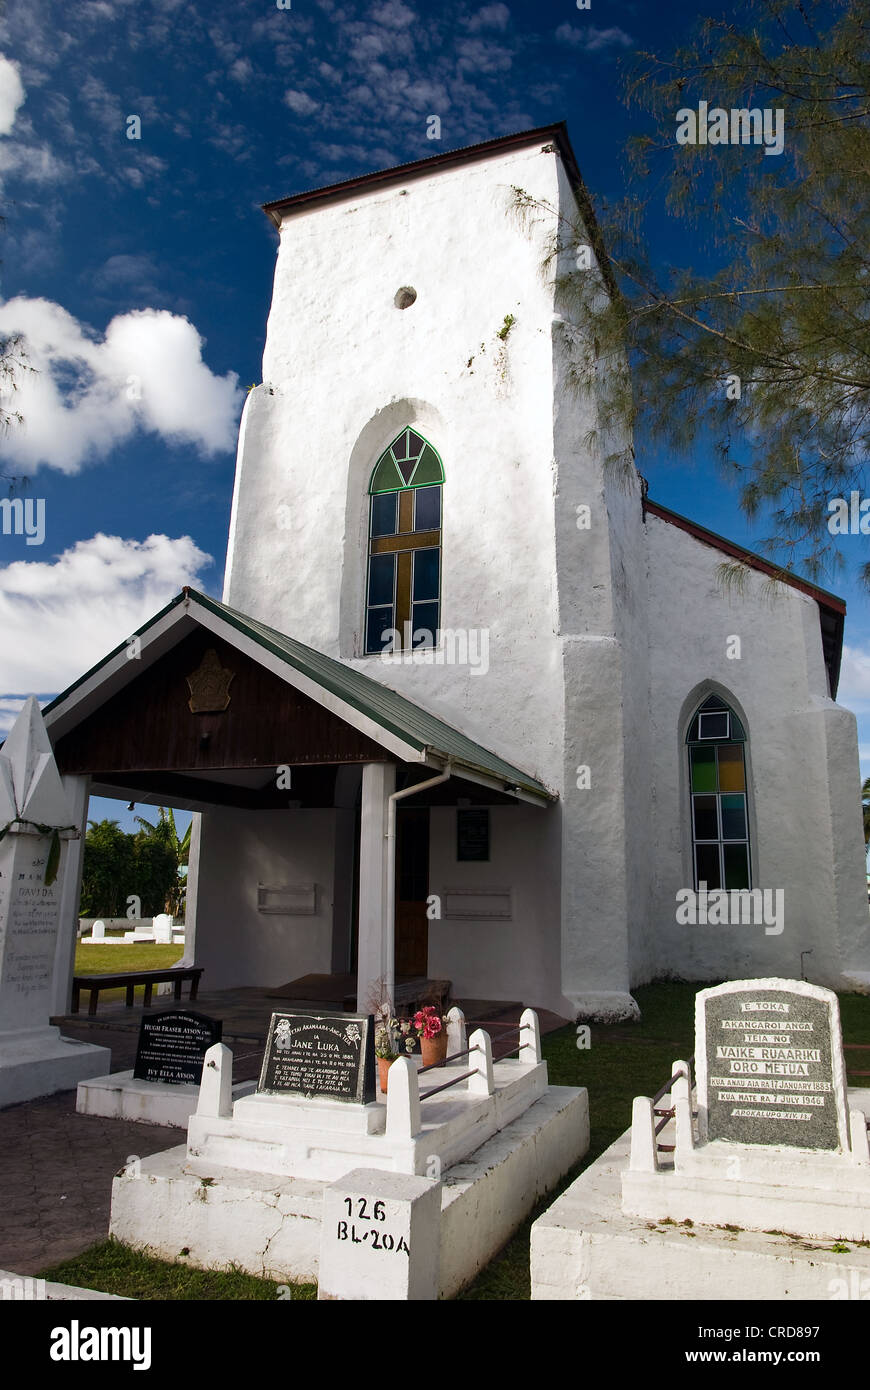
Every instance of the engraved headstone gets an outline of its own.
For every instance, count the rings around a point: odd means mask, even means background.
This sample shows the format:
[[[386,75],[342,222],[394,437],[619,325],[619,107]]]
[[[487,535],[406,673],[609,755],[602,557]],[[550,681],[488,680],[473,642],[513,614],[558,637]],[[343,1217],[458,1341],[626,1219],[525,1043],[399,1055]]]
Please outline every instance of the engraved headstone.
[[[169,1084],[200,1084],[205,1052],[222,1038],[222,1022],[196,1012],[178,1010],[155,1014],[142,1019],[133,1075],[134,1079]]]
[[[375,1101],[374,1023],[373,1016],[297,1011],[279,1011],[272,1015],[259,1083],[258,1090],[270,1094],[293,1094],[311,1098],[318,1097],[345,1102],[366,1103]]]
[[[153,930],[155,942],[167,944],[171,944],[172,940],[173,917],[168,914],[158,914],[153,919]]]
[[[845,1074],[838,1004],[835,992],[802,981],[761,979],[731,982],[700,992],[696,998],[696,1063],[699,1133],[701,1140],[723,1140],[743,1144],[835,1151],[848,1149]]]
[[[70,802],[60,777],[36,697],[30,696],[23,707],[0,752],[0,1010],[0,1106],[53,1092],[110,1068],[110,1051],[91,1044],[69,1044],[49,1022],[56,991],[55,971],[62,925],[72,937],[74,922],[61,923],[64,879],[70,854],[70,837],[78,838]]]

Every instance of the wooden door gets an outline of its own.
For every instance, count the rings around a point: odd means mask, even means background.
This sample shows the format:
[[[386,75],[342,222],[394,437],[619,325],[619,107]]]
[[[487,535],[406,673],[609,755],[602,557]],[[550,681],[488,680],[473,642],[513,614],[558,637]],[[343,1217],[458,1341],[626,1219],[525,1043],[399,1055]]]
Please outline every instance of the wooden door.
[[[425,807],[397,807],[395,958],[396,979],[428,976],[428,927],[427,908],[429,869],[429,809]]]

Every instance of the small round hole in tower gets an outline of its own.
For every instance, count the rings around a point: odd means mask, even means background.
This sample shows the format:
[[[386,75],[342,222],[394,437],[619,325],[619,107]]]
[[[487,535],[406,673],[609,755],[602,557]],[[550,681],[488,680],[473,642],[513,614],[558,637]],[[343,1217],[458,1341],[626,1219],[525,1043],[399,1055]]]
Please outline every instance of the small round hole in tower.
[[[397,292],[394,299],[394,306],[401,310],[406,309],[416,301],[417,293],[413,287],[403,286]]]

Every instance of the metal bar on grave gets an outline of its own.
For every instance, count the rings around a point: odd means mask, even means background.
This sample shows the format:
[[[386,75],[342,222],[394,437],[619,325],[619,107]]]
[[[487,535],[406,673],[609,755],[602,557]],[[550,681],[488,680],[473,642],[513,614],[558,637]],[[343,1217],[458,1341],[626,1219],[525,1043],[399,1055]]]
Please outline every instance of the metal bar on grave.
[[[433,1095],[449,1088],[468,1078],[477,1074],[476,1069],[473,1069],[438,1086],[430,1088],[423,1092],[420,1092],[419,1098],[421,1102]]]
[[[469,1055],[470,1049],[467,1048],[463,1050],[450,1055],[439,1061],[431,1063],[424,1067],[418,1068],[418,1076],[437,1067],[441,1067],[454,1060]]]

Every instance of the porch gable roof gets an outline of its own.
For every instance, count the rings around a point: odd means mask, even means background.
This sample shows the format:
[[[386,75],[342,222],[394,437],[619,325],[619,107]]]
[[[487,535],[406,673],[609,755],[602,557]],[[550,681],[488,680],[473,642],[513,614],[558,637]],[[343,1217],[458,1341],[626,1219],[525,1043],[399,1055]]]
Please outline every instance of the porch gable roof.
[[[557,798],[542,782],[480,745],[406,697],[355,668],[322,653],[192,588],[187,587],[132,635],[156,641],[155,655],[171,645],[173,628],[196,622],[270,667],[277,674],[291,683],[406,761],[433,766],[451,764],[458,774],[541,805]],[[84,704],[89,714],[95,707],[93,698],[100,685],[114,675],[124,678],[131,637],[51,701],[43,712],[48,730],[62,732],[78,721],[73,709]]]

